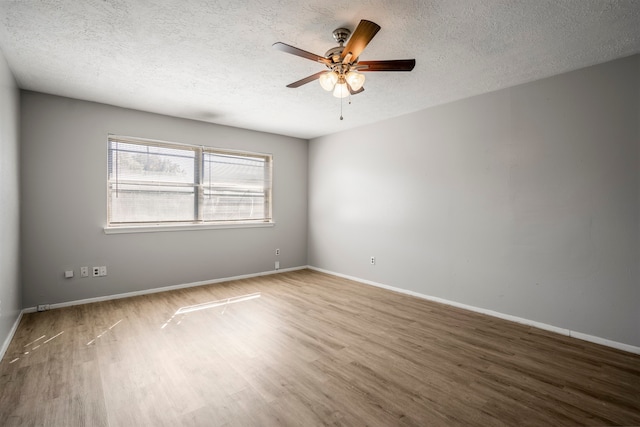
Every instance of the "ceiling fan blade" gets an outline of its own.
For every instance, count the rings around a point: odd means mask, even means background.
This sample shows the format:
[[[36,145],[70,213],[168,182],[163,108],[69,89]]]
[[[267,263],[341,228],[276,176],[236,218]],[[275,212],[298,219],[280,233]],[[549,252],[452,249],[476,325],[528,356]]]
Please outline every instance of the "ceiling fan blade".
[[[301,86],[312,81],[316,80],[323,74],[327,72],[328,71],[322,71],[312,75],[295,82],[291,83],[292,84],[287,85],[287,87],[292,88],[296,88]]]
[[[361,72],[384,71],[411,71],[415,66],[415,59],[404,59],[402,60],[392,60],[370,61],[359,61],[356,66],[356,69]]]
[[[373,22],[366,20],[361,20],[357,27],[348,40],[346,45],[341,54],[341,60],[344,60],[347,55],[350,55],[349,62],[353,63],[354,62],[380,29],[381,27]]]
[[[325,64],[329,64],[330,60],[326,58],[295,47],[281,42],[277,42],[272,45],[273,49],[274,48],[281,51],[314,61],[319,62]]]

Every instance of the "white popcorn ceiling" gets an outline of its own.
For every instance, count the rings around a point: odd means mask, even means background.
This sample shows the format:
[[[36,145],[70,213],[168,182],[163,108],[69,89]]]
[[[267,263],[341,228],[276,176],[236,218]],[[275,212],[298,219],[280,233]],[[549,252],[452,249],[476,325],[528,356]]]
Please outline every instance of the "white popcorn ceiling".
[[[72,0],[20,1],[0,0],[0,46],[20,88],[226,125],[305,138],[311,138],[364,125],[447,102],[508,87],[640,52],[640,0],[329,0],[306,2],[295,0]],[[294,90],[284,86],[323,69],[324,65],[272,49],[277,40],[320,55],[336,45],[331,32],[340,26],[354,30],[360,19],[372,20],[383,27],[362,54],[361,60],[417,59],[413,72],[366,73],[365,92],[342,101],[344,121],[339,120],[341,103],[315,81]]]

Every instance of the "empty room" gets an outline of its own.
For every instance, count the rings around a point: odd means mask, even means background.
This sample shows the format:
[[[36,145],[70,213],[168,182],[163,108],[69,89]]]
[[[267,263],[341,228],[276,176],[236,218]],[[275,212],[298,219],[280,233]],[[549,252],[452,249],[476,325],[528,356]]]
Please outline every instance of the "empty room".
[[[274,1],[0,0],[0,426],[263,426],[640,425],[640,0],[576,0]]]

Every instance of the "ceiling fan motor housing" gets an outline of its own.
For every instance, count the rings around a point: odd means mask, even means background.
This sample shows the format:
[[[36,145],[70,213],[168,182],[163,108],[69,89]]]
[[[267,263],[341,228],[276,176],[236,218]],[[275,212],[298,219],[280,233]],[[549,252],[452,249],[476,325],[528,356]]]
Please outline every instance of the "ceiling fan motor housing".
[[[337,46],[335,47],[330,49],[325,53],[325,57],[329,59],[334,63],[336,63],[340,62],[340,56],[344,48],[343,46]]]

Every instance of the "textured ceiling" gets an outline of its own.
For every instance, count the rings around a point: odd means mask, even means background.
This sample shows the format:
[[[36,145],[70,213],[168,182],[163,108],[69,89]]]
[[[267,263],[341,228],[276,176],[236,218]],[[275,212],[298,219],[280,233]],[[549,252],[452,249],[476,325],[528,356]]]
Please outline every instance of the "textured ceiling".
[[[530,81],[640,52],[640,0],[382,0],[324,1],[276,0],[77,0],[23,1],[0,0],[0,46],[20,88],[198,120],[305,138],[311,138],[367,124],[455,100]],[[275,50],[270,46],[277,40],[320,55],[336,45],[331,32],[337,27],[355,28],[361,18],[371,20],[383,27],[360,57],[364,60],[416,58],[416,68],[410,73],[366,73],[365,91],[343,105],[344,120],[339,121],[341,102],[314,82],[293,90],[284,86],[323,69],[321,64]]]

